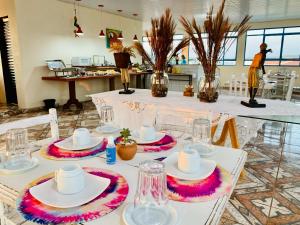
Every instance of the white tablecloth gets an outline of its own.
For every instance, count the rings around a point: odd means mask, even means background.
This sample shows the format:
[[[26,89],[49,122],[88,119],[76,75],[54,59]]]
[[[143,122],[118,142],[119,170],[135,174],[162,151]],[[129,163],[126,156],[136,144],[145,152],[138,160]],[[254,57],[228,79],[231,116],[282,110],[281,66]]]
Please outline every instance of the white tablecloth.
[[[246,116],[253,115],[251,116],[260,115],[300,115],[300,106],[290,102],[277,100],[263,99],[257,99],[259,103],[264,103],[268,106],[265,108],[249,108],[240,104],[241,100],[248,101],[246,97],[228,96],[221,95],[216,103],[207,103],[201,102],[195,97],[184,97],[181,92],[177,92],[169,91],[167,97],[161,98],[151,97],[151,91],[146,89],[136,89],[134,94],[130,95],[119,95],[118,91],[106,92],[90,95],[99,112],[102,105],[110,105],[114,107],[116,122],[123,127],[135,128],[139,127],[142,123],[153,123],[157,111],[161,109],[166,109],[170,111],[186,111],[206,114],[213,113],[226,113],[232,115],[242,115]]]

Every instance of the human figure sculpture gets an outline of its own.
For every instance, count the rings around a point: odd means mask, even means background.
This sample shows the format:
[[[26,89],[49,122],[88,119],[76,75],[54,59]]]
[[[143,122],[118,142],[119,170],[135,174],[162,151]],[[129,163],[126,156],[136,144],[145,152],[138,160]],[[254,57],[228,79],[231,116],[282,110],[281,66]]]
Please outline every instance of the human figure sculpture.
[[[132,90],[129,89],[130,77],[129,73],[128,68],[120,68],[121,74],[121,81],[123,85],[124,89],[124,91],[120,91],[120,94],[131,94],[135,92],[136,91]]]
[[[124,89],[125,90],[119,91],[119,94],[131,94],[135,92],[135,90],[131,90],[129,89],[130,79],[129,68],[131,68],[131,64],[130,55],[127,53],[122,52],[120,53],[114,53],[114,54],[116,65],[120,70],[121,74],[121,81],[123,85]]]
[[[263,42],[260,46],[260,52],[255,55],[254,57],[251,65],[248,72],[248,88],[250,97],[249,102],[245,102],[243,101],[240,103],[248,107],[255,108],[263,108],[267,106],[264,104],[258,104],[256,100],[255,99],[259,86],[260,76],[259,77],[260,71],[261,69],[263,74],[265,74],[265,70],[264,65],[267,53],[272,51],[271,49],[267,49],[267,44]]]

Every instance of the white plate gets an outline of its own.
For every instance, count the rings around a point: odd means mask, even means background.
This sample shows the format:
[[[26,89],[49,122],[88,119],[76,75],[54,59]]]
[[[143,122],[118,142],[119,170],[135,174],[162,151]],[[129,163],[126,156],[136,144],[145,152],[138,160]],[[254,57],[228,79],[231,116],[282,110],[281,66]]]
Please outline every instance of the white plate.
[[[216,167],[216,162],[212,160],[204,159],[200,159],[200,168],[197,172],[193,173],[186,173],[178,169],[178,152],[176,152],[167,157],[163,162],[165,163],[166,169],[166,173],[171,176],[181,179],[186,180],[201,180],[206,178],[212,174]]]
[[[212,145],[207,145],[199,143],[193,143],[195,144],[191,144],[186,147],[190,147],[188,148],[193,149],[197,151],[198,151],[199,155],[202,157],[211,157],[215,152],[215,147]]]
[[[103,139],[104,138],[100,137],[91,136],[90,143],[89,143],[85,145],[75,145],[73,144],[73,140],[72,136],[54,144],[57,147],[66,150],[77,151],[94,148],[95,147],[100,144],[103,140]]]
[[[91,201],[101,194],[110,184],[110,179],[105,178],[86,173],[85,180],[85,188],[81,191],[75,194],[66,195],[61,193],[57,191],[56,183],[53,178],[39,185],[37,185],[29,189],[30,194],[39,201],[49,206],[60,208],[70,208],[80,206]]]
[[[110,125],[106,125],[98,127],[97,126],[96,131],[99,133],[103,133],[108,134],[115,133],[121,130],[120,129],[120,128],[116,126]]]
[[[152,208],[148,209],[152,214],[153,215],[149,215],[149,221],[143,221],[142,225],[143,224],[151,225],[160,224],[154,219],[156,219],[158,214],[164,217],[165,221],[160,225],[176,225],[178,222],[178,214],[176,210],[177,209],[175,209],[169,205],[167,205],[164,209],[158,210],[160,209]],[[146,216],[143,215],[143,211],[135,208],[133,203],[131,203],[126,206],[123,211],[122,216],[123,220],[126,225],[138,225],[138,224],[135,219],[138,217],[146,219]]]
[[[33,157],[31,160],[31,162],[26,166],[22,168],[14,169],[8,169],[3,166],[0,165],[0,174],[20,174],[32,169],[38,165],[39,164],[39,160],[37,158]]]
[[[138,144],[150,144],[161,140],[165,135],[165,133],[157,132],[156,131],[155,138],[151,140],[145,140],[141,139],[138,132],[133,132],[132,137],[137,143]]]

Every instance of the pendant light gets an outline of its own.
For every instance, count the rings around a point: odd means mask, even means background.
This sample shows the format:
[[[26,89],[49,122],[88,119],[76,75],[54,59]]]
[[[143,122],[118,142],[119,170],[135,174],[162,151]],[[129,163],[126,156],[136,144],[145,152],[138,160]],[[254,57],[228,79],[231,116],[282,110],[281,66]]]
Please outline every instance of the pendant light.
[[[98,5],[99,9],[100,18],[100,22],[102,22],[102,7],[103,9],[104,5]],[[99,34],[99,38],[104,38],[105,37],[105,33],[104,32],[102,28]]]
[[[117,39],[120,40],[124,40],[124,38],[122,34],[122,22],[121,24],[121,30],[120,34],[119,34]],[[120,13],[124,10],[116,10]],[[121,20],[120,19],[120,21],[121,21]]]
[[[136,34],[135,34],[133,38],[133,42],[138,42],[139,41]],[[136,13],[132,14],[133,16],[137,17],[138,15],[139,14]]]
[[[83,33],[81,26],[78,24],[78,20],[76,6],[76,1],[78,2],[78,11],[79,9],[79,2],[82,0],[74,0],[74,25],[76,28],[74,31],[75,37],[79,37],[84,35],[84,31]]]

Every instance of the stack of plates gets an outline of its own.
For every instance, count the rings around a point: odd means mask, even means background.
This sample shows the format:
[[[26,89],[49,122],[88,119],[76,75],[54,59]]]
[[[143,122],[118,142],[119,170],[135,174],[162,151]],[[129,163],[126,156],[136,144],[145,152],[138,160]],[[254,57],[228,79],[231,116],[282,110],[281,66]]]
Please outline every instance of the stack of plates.
[[[146,140],[141,138],[138,132],[133,132],[132,137],[137,143],[137,144],[141,144],[145,145],[154,143],[159,141],[167,134],[160,132],[156,132],[154,138],[152,139],[148,139]]]
[[[79,151],[88,149],[92,149],[93,148],[100,144],[104,140],[102,139],[104,138],[100,137],[91,136],[90,141],[90,142],[84,145],[77,145],[73,143],[73,139],[72,136],[61,141],[54,143],[55,146],[61,149],[72,151]]]
[[[85,178],[85,188],[81,191],[77,193],[73,194],[63,194],[58,192],[54,178],[47,181],[38,185],[34,186],[29,189],[30,194],[36,199],[44,204],[52,207],[61,208],[71,208],[81,206],[91,201],[104,192],[107,187],[108,187],[110,183],[110,179],[105,178],[86,173]]]
[[[24,162],[20,163],[16,164],[18,165],[11,164],[3,165],[5,164],[0,164],[0,174],[20,174],[30,170],[34,168],[39,165],[39,161],[37,158],[33,157],[29,160],[24,160]]]
[[[210,176],[214,171],[216,167],[216,162],[212,160],[204,159],[201,158],[199,163],[200,163],[199,169],[196,171],[192,173],[186,173],[182,171],[178,168],[178,157],[179,153],[175,152],[168,157],[164,160],[167,175],[184,180],[202,180]]]

